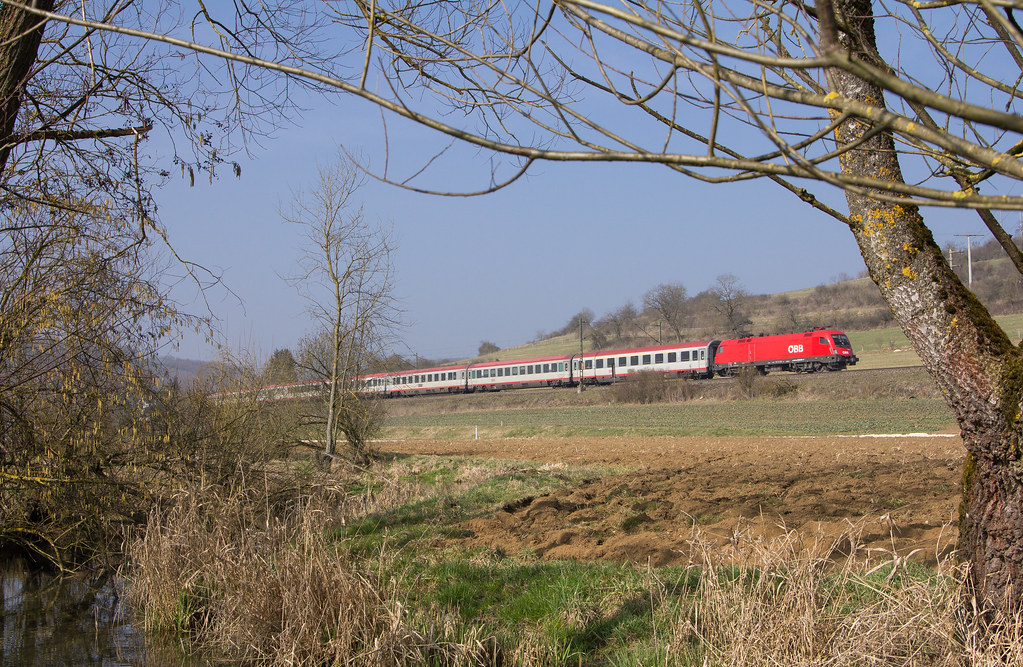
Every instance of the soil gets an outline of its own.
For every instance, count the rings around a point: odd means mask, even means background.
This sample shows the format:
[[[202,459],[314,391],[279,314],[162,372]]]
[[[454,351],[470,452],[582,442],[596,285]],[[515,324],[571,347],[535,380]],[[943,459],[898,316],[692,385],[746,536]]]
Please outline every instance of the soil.
[[[513,439],[469,441],[408,441],[387,443],[389,452],[465,456],[537,461],[550,464],[607,465],[627,470],[583,482],[542,497],[524,498],[497,511],[494,516],[468,521],[463,541],[513,554],[525,551],[544,559],[608,559],[660,566],[691,563],[709,551],[734,554],[735,545],[786,537],[828,554],[855,552],[885,558],[900,557],[933,564],[954,551],[960,480],[964,451],[959,436],[950,433],[924,436],[797,437],[730,438],[726,437]]]

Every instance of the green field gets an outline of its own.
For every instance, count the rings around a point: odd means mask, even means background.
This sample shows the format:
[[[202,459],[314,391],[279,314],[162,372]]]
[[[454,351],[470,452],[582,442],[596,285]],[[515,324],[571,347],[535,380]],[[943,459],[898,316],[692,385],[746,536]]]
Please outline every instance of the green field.
[[[955,422],[944,401],[935,398],[871,399],[856,398],[843,400],[797,401],[762,400],[703,403],[696,401],[683,403],[499,409],[445,414],[423,414],[388,417],[385,437],[400,439],[434,438],[451,439],[472,439],[478,431],[480,438],[621,436],[735,436],[824,435],[882,433],[936,432],[948,429]]]

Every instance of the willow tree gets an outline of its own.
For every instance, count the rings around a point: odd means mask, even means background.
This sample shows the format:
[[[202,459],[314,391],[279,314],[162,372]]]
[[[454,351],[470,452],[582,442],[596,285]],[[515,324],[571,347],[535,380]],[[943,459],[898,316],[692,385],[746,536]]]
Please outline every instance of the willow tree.
[[[34,0],[28,3],[0,3],[0,548],[13,542],[60,563],[96,546],[102,533],[136,512],[147,492],[132,469],[145,464],[167,469],[169,459],[180,459],[183,448],[163,441],[168,432],[153,434],[154,358],[180,327],[202,326],[209,314],[184,315],[168,295],[171,284],[164,273],[173,252],[160,221],[152,189],[173,176],[191,179],[231,168],[225,161],[233,146],[272,127],[287,104],[287,82],[274,78],[263,88],[238,68],[214,68],[175,56],[161,43],[50,20],[36,12],[68,10],[120,25],[197,32],[210,25],[204,16],[189,22],[175,5],[162,2]],[[190,273],[201,285],[214,278],[191,263],[173,262],[177,274]],[[303,33],[298,20],[292,37]]]
[[[1023,355],[945,263],[921,212],[921,207],[974,208],[1020,270],[1023,258],[990,210],[1023,210],[1017,182],[1023,179],[1023,117],[1016,112],[1023,61],[1023,38],[1010,4],[997,0],[816,0],[814,4],[776,0],[685,0],[612,4],[589,0],[540,0],[530,5],[454,0],[442,3],[411,3],[393,0],[354,0],[302,4],[329,17],[342,56],[333,70],[277,62],[250,49],[253,35],[273,36],[274,14],[246,4],[224,6],[223,26],[240,6],[253,30],[218,30],[216,41],[177,41],[157,31],[119,31],[248,67],[266,67],[361,98],[481,150],[508,157],[470,191],[485,192],[510,185],[537,161],[653,163],[708,184],[765,179],[848,228],[855,238],[871,276],[956,415],[968,453],[963,479],[960,544],[973,566],[975,588],[987,604],[1019,608],[1023,566]],[[112,31],[104,16],[58,16],[36,11],[48,20]],[[440,164],[427,157],[419,177]],[[845,210],[837,210],[835,193],[845,193]],[[405,187],[417,187],[415,178],[400,178]]]

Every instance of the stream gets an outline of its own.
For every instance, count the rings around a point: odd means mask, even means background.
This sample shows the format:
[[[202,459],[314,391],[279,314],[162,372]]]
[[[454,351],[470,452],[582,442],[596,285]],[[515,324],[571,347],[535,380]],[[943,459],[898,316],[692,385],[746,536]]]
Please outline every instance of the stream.
[[[126,603],[119,593],[113,576],[58,576],[31,567],[21,559],[10,558],[0,561],[0,585],[3,595],[3,606],[0,612],[0,662],[1,666],[86,665],[119,666],[124,665],[174,665],[191,667],[202,663],[187,658],[176,647],[148,641],[142,632],[133,627]]]

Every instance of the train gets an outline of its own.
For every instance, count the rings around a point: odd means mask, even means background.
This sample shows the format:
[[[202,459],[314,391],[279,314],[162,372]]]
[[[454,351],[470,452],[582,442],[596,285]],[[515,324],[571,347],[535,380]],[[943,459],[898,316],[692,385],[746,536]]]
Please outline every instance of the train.
[[[444,393],[466,393],[524,388],[611,384],[638,373],[659,373],[668,377],[707,379],[717,376],[734,376],[744,369],[752,369],[762,374],[777,371],[802,373],[836,371],[855,365],[858,361],[847,335],[839,330],[816,329],[794,334],[752,336],[741,338],[587,352],[538,358],[488,361],[438,367],[369,374],[360,377],[362,392],[389,397]]]
[[[466,393],[537,387],[565,387],[615,383],[638,373],[658,373],[667,377],[699,379],[736,375],[744,369],[752,369],[762,374],[777,371],[801,373],[842,370],[858,363],[849,339],[843,331],[820,328],[793,334],[750,336],[742,338],[596,351],[528,359],[497,360],[419,369],[366,374],[358,379],[359,390],[366,394],[391,397],[444,393]],[[273,401],[316,396],[322,391],[322,380],[260,387],[256,399]],[[213,396],[223,399],[250,391],[218,393]]]

